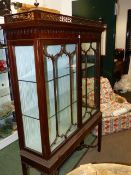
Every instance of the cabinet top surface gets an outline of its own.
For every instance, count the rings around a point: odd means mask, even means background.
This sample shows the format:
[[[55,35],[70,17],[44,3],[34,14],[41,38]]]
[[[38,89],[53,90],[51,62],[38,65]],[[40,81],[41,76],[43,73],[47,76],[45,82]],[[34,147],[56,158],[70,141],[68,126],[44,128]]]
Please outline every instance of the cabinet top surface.
[[[98,21],[94,21],[81,18],[73,16],[70,16],[53,13],[43,11],[39,10],[33,10],[31,11],[20,13],[10,15],[6,15],[4,18],[5,22],[6,23],[2,25],[1,24],[2,28],[7,28],[5,29],[12,28],[22,28],[30,26],[35,26],[33,27],[40,26],[45,26],[47,25],[54,26],[55,23],[55,26],[61,26],[66,27],[70,26],[74,27],[78,26],[82,28],[85,27],[98,29],[97,30],[103,31],[104,29],[104,24]],[[27,22],[28,20],[28,24]]]

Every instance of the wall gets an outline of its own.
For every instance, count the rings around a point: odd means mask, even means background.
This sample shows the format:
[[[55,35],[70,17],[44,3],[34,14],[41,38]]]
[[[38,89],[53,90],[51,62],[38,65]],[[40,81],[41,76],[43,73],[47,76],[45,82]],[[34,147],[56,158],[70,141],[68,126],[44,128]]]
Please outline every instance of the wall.
[[[54,0],[56,1],[52,0],[43,0],[45,1],[41,0],[36,1],[39,2],[39,6],[43,6],[49,8],[59,10],[61,14],[70,15],[72,15],[72,0]],[[30,4],[34,4],[35,0],[31,1],[32,0],[19,0],[18,2]],[[17,0],[12,0],[12,2],[17,2]],[[16,12],[13,8],[13,13],[14,13]]]
[[[116,40],[115,47],[117,48],[121,48],[125,49],[126,41],[126,33],[127,19],[128,9],[131,9],[131,0],[119,0],[119,4],[118,8],[119,7],[116,24]]]
[[[52,0],[45,0],[44,5],[49,8],[53,8],[58,10],[62,13],[60,14],[71,15],[72,15],[72,0],[54,0],[56,1]]]
[[[0,24],[3,24],[4,22],[4,17],[0,16]]]
[[[113,0],[78,0],[80,1],[73,2],[73,10],[72,14],[76,16],[84,17],[89,19],[98,20],[100,16],[101,18],[102,16],[104,23],[108,24],[107,25],[107,40],[106,51],[106,55],[103,59],[102,64],[102,75],[108,77],[112,83],[113,81],[113,75],[114,57],[115,39],[115,14],[114,16],[115,1]]]

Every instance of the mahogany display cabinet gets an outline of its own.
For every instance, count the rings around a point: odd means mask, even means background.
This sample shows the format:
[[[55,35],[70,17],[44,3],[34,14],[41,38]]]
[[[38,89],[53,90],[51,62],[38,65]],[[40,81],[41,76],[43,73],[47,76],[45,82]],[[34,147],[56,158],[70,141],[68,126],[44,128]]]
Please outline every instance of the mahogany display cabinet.
[[[83,141],[86,136],[98,125],[98,152],[101,148],[101,123],[100,100],[100,60],[101,38],[101,34],[104,29],[104,25],[102,23],[79,18],[46,12],[38,10],[31,11],[17,14],[7,15],[5,17],[5,23],[2,27],[4,31],[8,45],[9,59],[11,67],[10,68],[13,87],[14,100],[18,130],[20,150],[21,159],[24,167],[28,164],[40,170],[46,174],[53,174],[64,161]],[[88,89],[88,81],[92,79],[92,83]]]

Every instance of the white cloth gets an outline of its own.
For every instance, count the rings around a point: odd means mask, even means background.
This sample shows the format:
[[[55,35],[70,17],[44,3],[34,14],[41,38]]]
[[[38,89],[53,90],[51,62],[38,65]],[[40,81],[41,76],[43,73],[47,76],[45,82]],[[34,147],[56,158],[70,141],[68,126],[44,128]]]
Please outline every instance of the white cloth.
[[[129,67],[128,74],[121,76],[123,77],[119,80],[121,81],[116,82],[114,86],[114,90],[122,90],[120,91],[124,93],[129,91],[130,93],[131,91],[131,60],[130,61]],[[131,59],[131,56],[130,58]]]
[[[130,108],[129,110],[126,108],[120,108],[122,109],[118,109],[114,111],[113,110],[112,116],[116,116],[124,114],[130,111]]]

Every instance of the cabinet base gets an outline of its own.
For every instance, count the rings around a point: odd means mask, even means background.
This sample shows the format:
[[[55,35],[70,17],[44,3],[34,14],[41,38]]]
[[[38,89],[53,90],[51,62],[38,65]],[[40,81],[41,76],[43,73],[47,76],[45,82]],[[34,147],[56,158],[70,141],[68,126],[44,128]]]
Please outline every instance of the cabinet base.
[[[23,164],[26,164],[44,172],[44,173],[48,175],[52,175],[69,156],[82,142],[87,135],[91,132],[94,127],[98,125],[98,151],[102,150],[101,149],[101,121],[102,117],[101,112],[99,112],[92,118],[87,122],[84,124],[83,128],[81,128],[65,143],[67,144],[62,145],[57,152],[54,153],[49,159],[45,159],[37,155],[32,152],[25,149],[21,149],[20,151],[21,159]],[[25,169],[22,171],[26,171]]]

